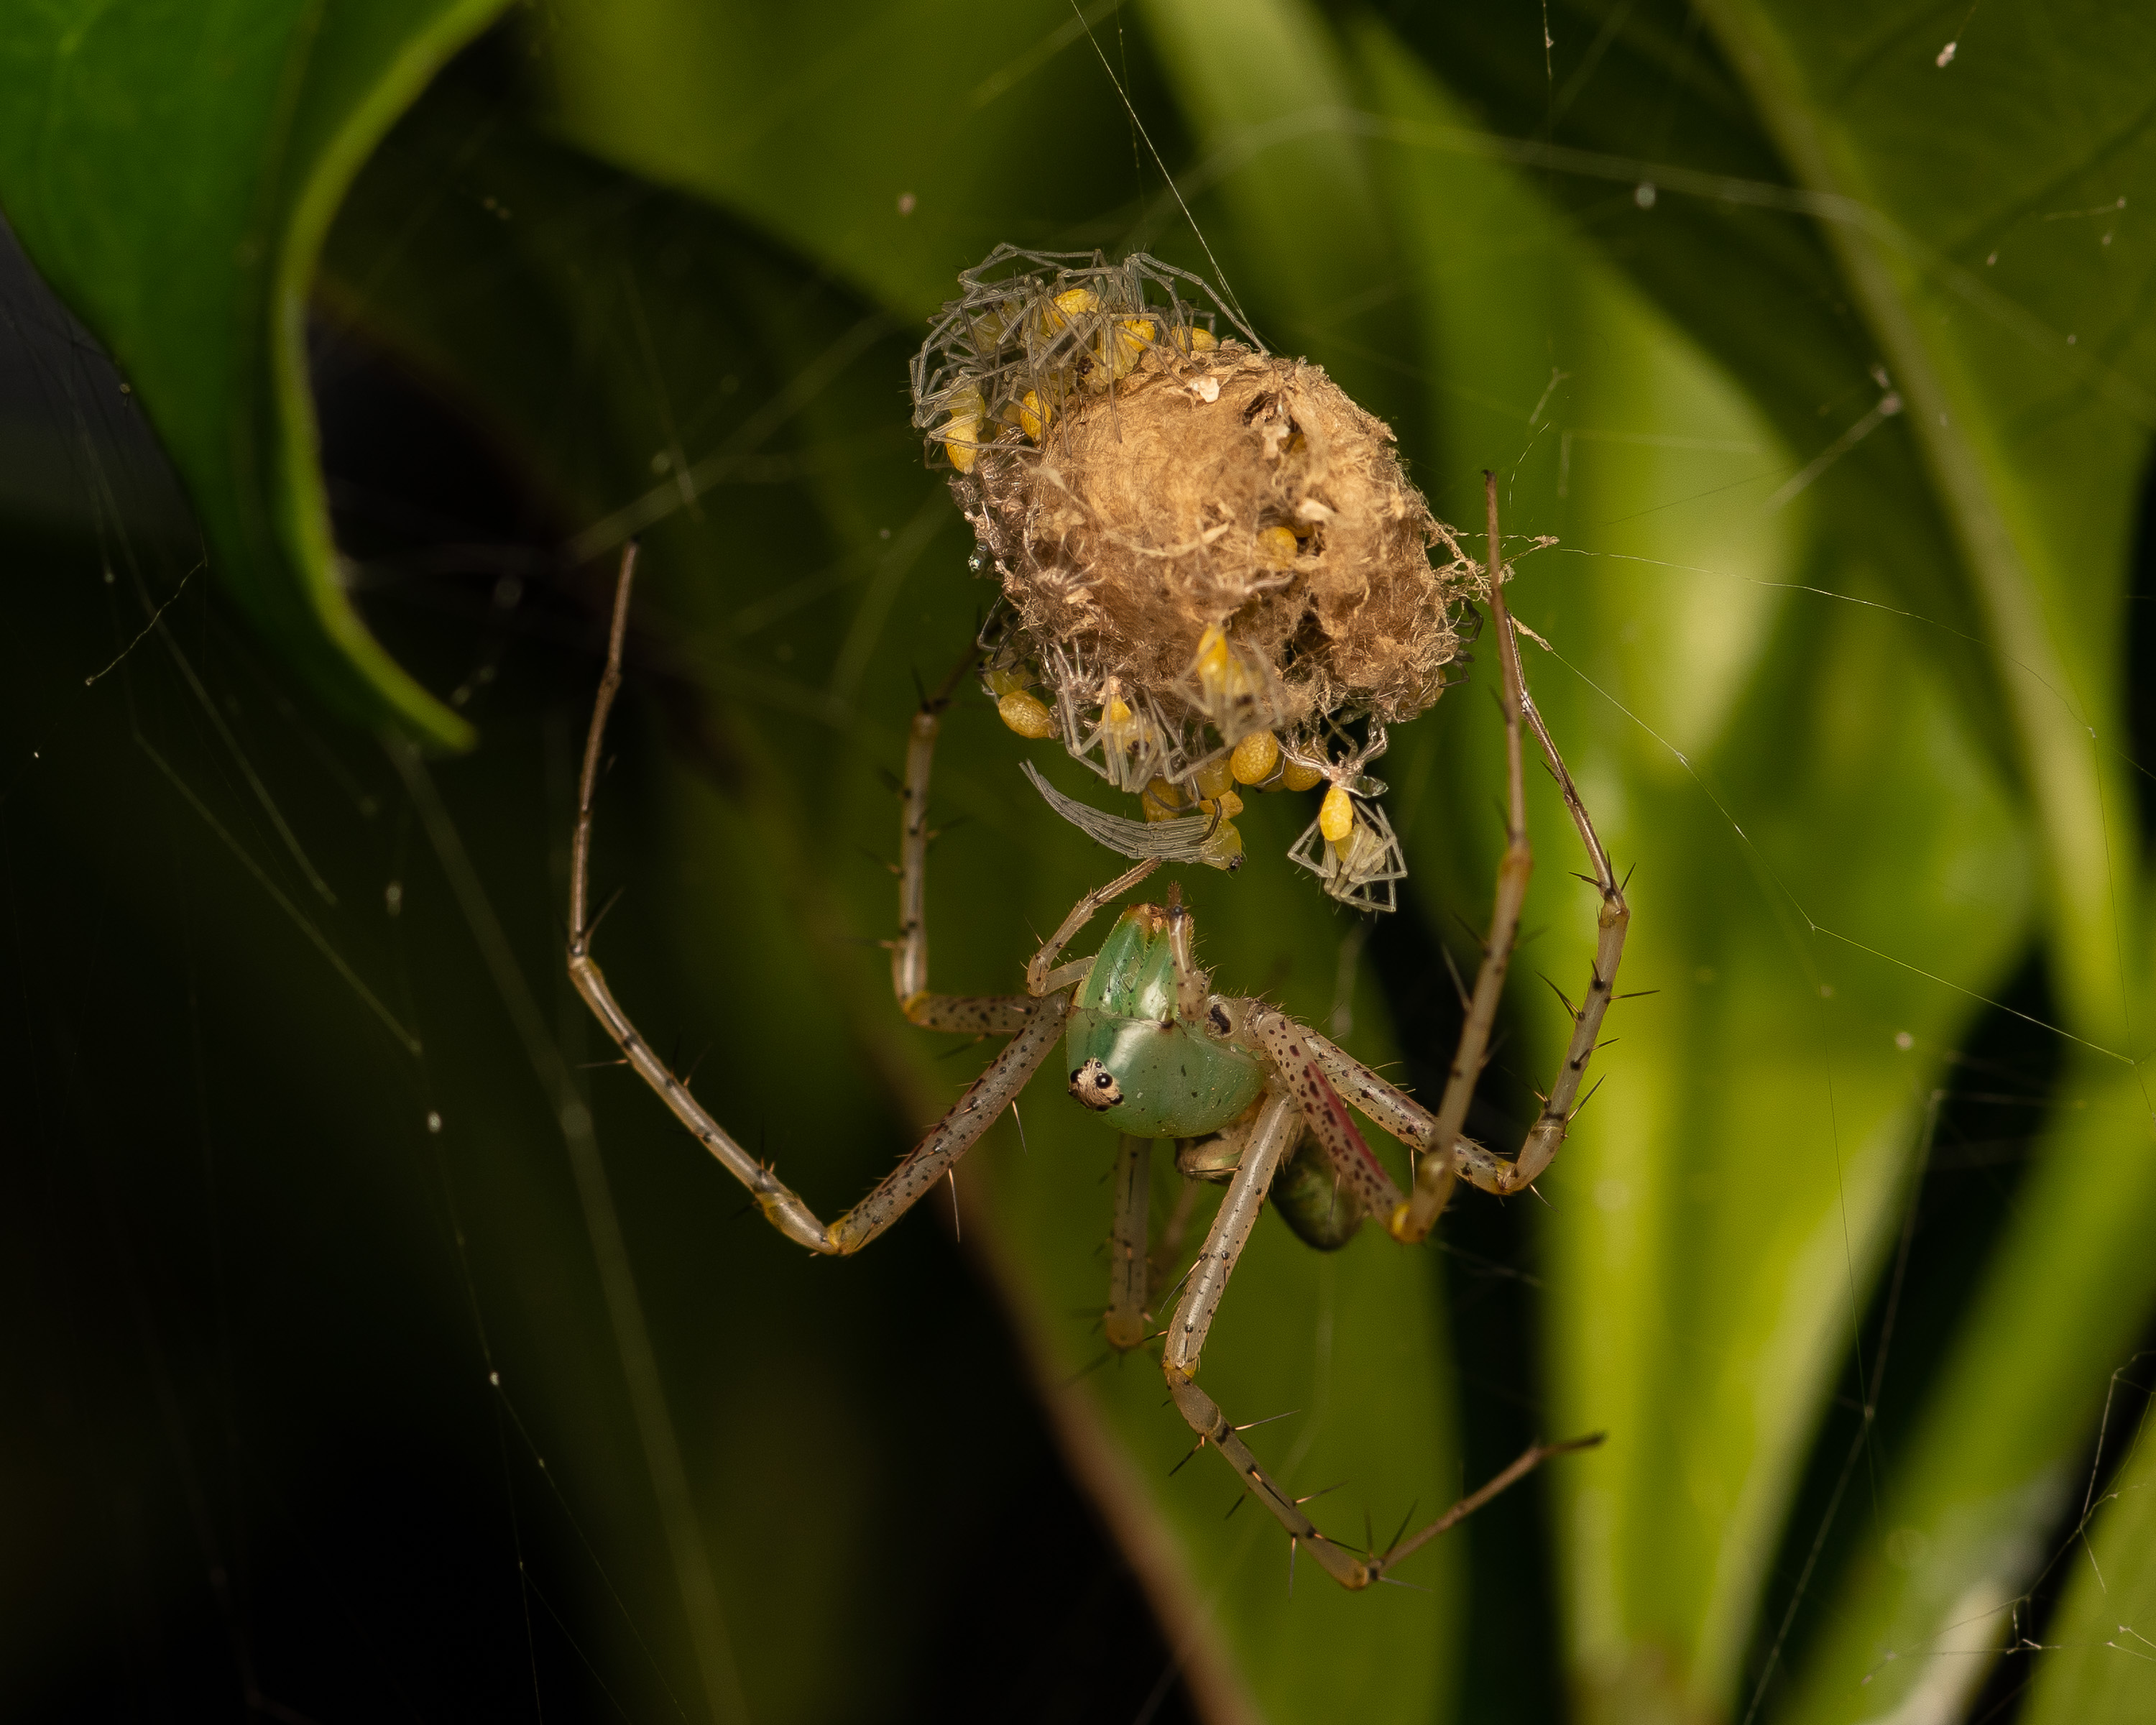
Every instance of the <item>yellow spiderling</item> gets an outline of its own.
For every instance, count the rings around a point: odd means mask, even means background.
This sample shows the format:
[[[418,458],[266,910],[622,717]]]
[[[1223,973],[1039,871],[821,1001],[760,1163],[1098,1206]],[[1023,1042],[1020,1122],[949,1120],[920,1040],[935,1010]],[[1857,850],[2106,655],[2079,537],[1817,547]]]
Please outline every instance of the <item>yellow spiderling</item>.
[[[1270,776],[1277,764],[1281,752],[1276,737],[1269,731],[1260,731],[1243,737],[1235,746],[1229,760],[1229,769],[1234,781],[1246,785],[1258,784]]]
[[[1055,735],[1057,728],[1052,711],[1037,697],[1024,690],[1014,688],[1003,694],[998,702],[998,715],[1009,729],[1024,737],[1043,740]]]
[[[1352,799],[1343,787],[1335,783],[1328,791],[1322,804],[1318,819],[1319,830],[1325,839],[1337,848],[1354,829],[1355,819]]]

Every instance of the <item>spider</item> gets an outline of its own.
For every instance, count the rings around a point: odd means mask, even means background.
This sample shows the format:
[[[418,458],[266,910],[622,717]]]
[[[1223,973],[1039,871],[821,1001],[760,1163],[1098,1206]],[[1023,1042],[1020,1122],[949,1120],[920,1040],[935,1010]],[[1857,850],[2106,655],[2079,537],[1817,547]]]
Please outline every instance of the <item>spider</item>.
[[[1262,999],[1219,993],[1194,957],[1194,922],[1178,891],[1124,911],[1095,957],[1065,960],[1064,951],[1096,914],[1144,882],[1162,864],[1152,857],[1082,897],[1026,964],[1024,993],[978,997],[930,993],[924,910],[929,777],[947,691],[926,700],[912,720],[903,783],[899,937],[892,944],[892,988],[903,1016],[921,1028],[1010,1038],[951,1111],[861,1202],[827,1225],[701,1106],[635,1029],[592,957],[588,872],[605,725],[620,684],[635,547],[624,552],[605,660],[584,752],[572,847],[567,963],[573,983],[632,1065],[787,1237],[816,1254],[851,1255],[884,1232],[951,1170],[1063,1042],[1067,1086],[1076,1104],[1120,1131],[1106,1337],[1124,1353],[1163,1337],[1162,1368],[1175,1404],[1199,1441],[1215,1449],[1291,1538],[1344,1587],[1361,1589],[1551,1456],[1600,1442],[1600,1435],[1530,1447],[1490,1481],[1383,1552],[1360,1551],[1324,1536],[1271,1476],[1197,1380],[1204,1344],[1239,1260],[1269,1197],[1298,1234],[1320,1247],[1339,1245],[1368,1215],[1404,1245],[1424,1240],[1460,1181],[1501,1197],[1529,1187],[1559,1150],[1609,1002],[1630,916],[1621,886],[1526,684],[1503,593],[1496,480],[1487,475],[1487,600],[1500,658],[1508,794],[1507,833],[1490,932],[1447,1081],[1435,1112]],[[1532,731],[1579,832],[1601,900],[1596,956],[1562,1067],[1518,1153],[1508,1161],[1460,1135],[1505,980],[1532,865],[1523,787],[1524,732]],[[1198,1256],[1178,1285],[1165,1331],[1154,1331],[1147,1216],[1149,1156],[1161,1139],[1174,1140],[1178,1172],[1228,1187]],[[1348,1106],[1409,1149],[1414,1176],[1404,1193],[1363,1139]]]

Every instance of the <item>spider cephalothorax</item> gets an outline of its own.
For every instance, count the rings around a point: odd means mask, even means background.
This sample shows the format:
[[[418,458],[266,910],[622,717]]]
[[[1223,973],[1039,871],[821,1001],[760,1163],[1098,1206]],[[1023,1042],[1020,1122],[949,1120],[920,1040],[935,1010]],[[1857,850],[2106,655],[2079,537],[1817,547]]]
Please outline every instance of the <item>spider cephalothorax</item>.
[[[1199,1010],[1190,1015],[1188,999],[1178,999],[1178,946],[1188,949],[1188,914],[1173,905],[1140,905],[1126,912],[1111,931],[1072,1001],[1065,1037],[1073,1095],[1125,1132],[1147,1138],[1199,1137],[1218,1131],[1252,1106],[1264,1086],[1265,1071],[1258,1055],[1218,1031],[1204,1009],[1203,973],[1199,973]]]

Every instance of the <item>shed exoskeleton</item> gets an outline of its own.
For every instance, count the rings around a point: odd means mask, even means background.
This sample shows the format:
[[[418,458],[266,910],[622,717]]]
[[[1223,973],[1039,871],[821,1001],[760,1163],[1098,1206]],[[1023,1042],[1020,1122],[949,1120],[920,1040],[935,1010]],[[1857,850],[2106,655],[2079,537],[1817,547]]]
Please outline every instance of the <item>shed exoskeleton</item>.
[[[635,549],[624,554],[605,666],[588,737],[572,849],[568,967],[575,984],[634,1068],[787,1237],[817,1254],[850,1255],[876,1237],[937,1183],[1063,1044],[1062,1073],[1076,1102],[1119,1131],[1106,1336],[1122,1352],[1163,1340],[1162,1368],[1178,1411],[1286,1528],[1337,1582],[1360,1589],[1551,1455],[1599,1442],[1599,1435],[1531,1447],[1485,1485],[1383,1552],[1358,1550],[1327,1538],[1270,1475],[1197,1380],[1206,1337],[1263,1205],[1270,1199],[1300,1237],[1321,1250],[1339,1246],[1368,1218],[1404,1245],[1424,1240],[1460,1181],[1499,1196],[1522,1191],[1548,1167],[1561,1145],[1609,1003],[1630,916],[1622,891],[1568,773],[1525,687],[1503,587],[1494,479],[1488,482],[1488,593],[1502,675],[1508,789],[1507,834],[1491,929],[1445,1087],[1435,1111],[1262,999],[1219,993],[1194,955],[1194,921],[1178,890],[1123,911],[1095,957],[1063,960],[1064,950],[1097,913],[1147,880],[1163,864],[1149,859],[1081,898],[1026,964],[1024,993],[973,997],[930,992],[925,909],[927,792],[945,696],[926,700],[912,721],[901,793],[901,933],[891,944],[893,990],[902,1014],[921,1028],[1010,1038],[952,1109],[862,1201],[828,1224],[706,1112],[634,1028],[591,956],[588,881],[593,813],[605,724],[619,685]],[[1584,845],[1601,901],[1596,957],[1563,1065],[1517,1154],[1507,1159],[1460,1135],[1511,957],[1532,863],[1524,813],[1524,732],[1532,731]],[[1179,1173],[1227,1186],[1197,1257],[1178,1281],[1169,1276],[1180,1240],[1173,1223],[1153,1245],[1147,1212],[1153,1146],[1173,1141]],[[1363,1137],[1354,1112],[1407,1147],[1413,1176],[1404,1191]],[[1166,1287],[1176,1299],[1163,1330],[1155,1328],[1154,1296]]]

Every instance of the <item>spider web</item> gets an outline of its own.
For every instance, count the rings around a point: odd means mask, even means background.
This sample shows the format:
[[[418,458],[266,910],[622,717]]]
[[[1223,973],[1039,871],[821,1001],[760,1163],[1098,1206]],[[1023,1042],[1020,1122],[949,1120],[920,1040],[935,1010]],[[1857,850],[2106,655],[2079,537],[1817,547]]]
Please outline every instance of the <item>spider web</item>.
[[[4,255],[11,541],[39,572],[12,607],[8,816],[15,1260],[23,1266],[18,1367],[26,1502],[45,1500],[22,1550],[9,1710],[27,1717],[136,1703],[315,1721],[353,1708],[624,1719],[988,1710],[1031,1694],[1050,1717],[1185,1707],[1144,1606],[1058,1464],[993,1311],[932,1223],[842,1291],[798,1266],[724,1269],[755,1224],[731,1190],[639,1189],[623,1165],[695,1169],[678,1137],[654,1124],[602,1152],[583,1097],[609,1076],[559,963],[572,774],[595,666],[588,614],[562,582],[558,519],[402,370],[326,324],[316,349],[325,451],[354,583],[393,634],[407,593],[423,617],[402,641],[492,738],[480,759],[441,764],[371,740],[314,705],[213,588],[187,506],[112,366],[32,274],[9,239]],[[835,1140],[819,1184],[867,1169],[911,1135],[866,1078],[803,1089],[817,1061],[852,1058],[808,985],[778,972],[759,1006],[790,1014],[807,1048],[762,1087],[732,1076],[737,1122],[759,1148]],[[736,1664],[745,1608],[716,1595],[706,1538],[717,1521],[768,1586],[774,1615],[807,1612],[886,1665],[875,1678],[801,1671],[787,1703],[750,1707]],[[1014,1615],[1006,1652],[952,1675],[932,1597],[1014,1526],[1054,1567]],[[812,610],[844,624],[862,602],[862,560],[851,557],[742,619],[752,633]],[[727,429],[816,401],[834,367],[814,361],[730,414]],[[677,1004],[678,1065],[725,1071],[729,1024]],[[930,1584],[910,1615],[845,1543],[852,1538]],[[634,894],[608,921],[614,952],[665,943]],[[636,824],[634,742],[608,783],[608,820]],[[1101,1644],[1136,1654],[1081,1680]],[[709,1348],[710,1316],[732,1312],[739,1333]],[[896,555],[919,554],[924,532],[899,523]]]
[[[855,473],[890,453],[863,437],[864,381],[911,336],[822,282],[814,337],[776,344],[773,363],[679,401],[670,380],[687,368],[631,280],[612,363],[658,433],[642,490],[563,520],[556,498],[430,398],[408,356],[326,317],[316,383],[341,541],[370,622],[489,733],[485,755],[434,764],[372,743],[314,707],[205,578],[204,552],[149,434],[114,374],[15,260],[5,295],[13,542],[42,572],[18,587],[3,812],[13,950],[21,1450],[56,1507],[26,1547],[18,1690],[38,1708],[74,1711],[86,1697],[223,1694],[275,1718],[328,1717],[363,1698],[540,1716],[803,1717],[859,1707],[863,1692],[831,1670],[793,1671],[783,1702],[743,1675],[786,1614],[823,1616],[901,1672],[876,1711],[949,1709],[954,1666],[981,1697],[1065,1717],[1165,1718],[1195,1702],[1182,1676],[1204,1623],[1155,1626],[1052,1451],[1002,1320],[933,1229],[917,1228],[844,1291],[746,1242],[755,1224],[636,1102],[593,1098],[607,1081],[581,1008],[558,980],[572,767],[593,665],[593,592],[578,566],[632,533],[688,524],[721,555],[730,541],[805,553],[726,617],[716,655],[648,658],[655,736],[619,738],[606,817],[635,850],[714,859],[671,891],[639,876],[608,924],[648,1028],[779,1161],[834,1143],[820,1189],[865,1180],[916,1125],[870,1076],[826,1076],[882,1047],[831,1006],[788,902],[725,865],[768,841],[739,808],[769,783],[755,725],[729,723],[728,701],[894,760],[909,655],[940,676],[936,621],[910,608],[953,558],[947,510],[925,480],[851,540],[785,526],[778,492],[822,470]],[[1837,588],[1772,523],[1893,420],[1892,385],[1830,404],[1817,447],[1792,449],[1700,386],[1617,425],[1580,403],[1608,403],[1612,380],[1551,365],[1539,401],[1506,404],[1513,440],[1472,459],[1589,501],[1516,589],[1537,686],[1599,814],[1640,819],[1614,755],[1666,769],[1654,788],[1723,835],[1758,944],[1825,1015],[1898,1048],[1909,1064],[1899,1190],[1868,1241],[1851,1239],[1839,1291],[1840,1396],[1799,1439],[1790,1508],[1767,1527],[1738,1716],[1768,1717],[1810,1651],[1824,1596],[1866,1551],[1913,1568],[1922,1532],[1886,1525],[1882,1505],[1902,1448],[2050,1121],[2081,1101],[2061,1015],[2025,939],[2001,983],[1913,938],[1900,916],[1930,883],[1855,914],[1792,860],[1755,783],[1729,785],[1719,762],[1772,756],[1776,711],[1746,694],[1777,629],[1856,635],[1892,665],[1953,621]],[[1548,1434],[1548,1264],[1527,1206],[1464,1205],[1446,1220],[1444,1304],[1459,1389],[1462,1478]],[[1329,1029],[1390,1024],[1408,1075],[1430,1091],[1457,1029],[1449,965],[1471,972],[1486,909],[1477,866],[1435,863],[1430,894],[1456,919],[1343,924],[1305,985]],[[1470,1523],[1462,1717],[1559,1717],[1559,1572],[1546,1554],[1557,1502],[1541,1482]],[[2137,1440],[2148,1361],[2123,1362],[2077,1478],[2010,1599],[1948,1630],[1967,1717],[2004,1718],[2045,1656],[2049,1609]],[[1427,833],[1486,791],[1487,717],[1457,695],[1393,774],[1411,860]],[[1368,1400],[1372,1385],[1336,1367],[1330,1260],[1302,1348],[1300,1424],[1276,1440],[1284,1475]],[[1191,152],[1174,197],[1136,137],[1128,203],[1081,242],[1189,247],[1173,231],[1235,163]],[[1532,1115],[1546,1034],[1517,1000],[1470,1130],[1500,1144]],[[1405,266],[1365,283],[1365,302],[1264,331],[1340,369],[1370,365],[1369,320],[1392,315],[1410,290]],[[1683,910],[1642,881],[1640,942],[1629,963],[1708,1004],[1731,980],[1676,938]],[[1000,791],[962,755],[940,783],[976,821],[945,854],[970,883],[993,845],[1032,843]],[[963,1640],[901,1592],[965,1585],[983,1553],[1065,1574],[1009,1601],[972,1604]],[[1807,1178],[1837,1183],[1861,1147],[1840,1135],[1833,1034],[1792,1017],[1810,1042],[1798,1082],[1829,1127]],[[1697,611],[1686,675],[1646,675],[1600,649],[1633,622]],[[810,831],[823,849],[883,844],[870,805],[803,768],[792,789],[847,812]],[[1641,1195],[1609,1166],[1549,1183],[1553,1204],[1616,1216]],[[1242,1517],[1201,1576],[1224,1609],[1272,1531]],[[1513,159],[1543,174],[1599,175],[1636,203],[1640,166],[1522,144]],[[1869,1020],[1866,964],[1896,972],[1944,1029]],[[1514,992],[1580,969],[1549,920],[1531,930]],[[1537,603],[1542,569],[1581,560],[1601,585],[1600,610]],[[1173,158],[1111,14],[1086,14],[1141,118]],[[684,983],[670,949],[737,955],[730,1002]],[[982,947],[1019,951],[1024,910],[988,907]],[[1471,515],[1471,485],[1417,469],[1442,514]],[[1564,855],[1561,820],[1537,808],[1545,873]],[[1096,45],[1059,23],[1034,66]],[[1659,171],[1654,196],[1739,198]],[[770,280],[732,284],[732,305],[768,307]],[[2102,733],[2145,783],[2145,746]],[[1392,361],[1414,387],[1442,392],[1430,366]]]

